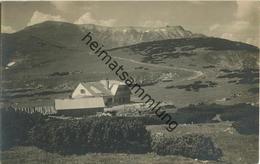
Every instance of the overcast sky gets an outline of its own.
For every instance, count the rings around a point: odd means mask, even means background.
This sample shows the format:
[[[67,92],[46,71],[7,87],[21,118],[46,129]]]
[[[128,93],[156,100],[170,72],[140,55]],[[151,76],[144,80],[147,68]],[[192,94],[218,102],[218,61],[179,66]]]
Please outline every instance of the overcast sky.
[[[11,33],[22,29],[25,27],[48,20],[62,21],[80,24],[95,24],[109,26],[140,26],[157,27],[169,25],[181,25],[186,29],[196,33],[202,33],[207,35],[221,37],[233,40],[237,40],[251,44],[258,45],[259,34],[260,10],[259,2],[245,2],[229,1],[209,2],[199,1],[177,2],[108,2],[65,2],[3,2],[2,7],[2,31]]]

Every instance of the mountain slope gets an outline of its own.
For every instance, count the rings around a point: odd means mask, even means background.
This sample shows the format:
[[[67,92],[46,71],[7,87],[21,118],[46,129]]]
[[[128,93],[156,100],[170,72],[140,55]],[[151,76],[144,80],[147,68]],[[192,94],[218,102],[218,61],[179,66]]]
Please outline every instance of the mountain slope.
[[[30,74],[50,74],[56,71],[85,71],[89,72],[93,71],[92,67],[95,63],[94,68],[103,68],[102,63],[96,64],[97,59],[93,58],[88,55],[88,47],[83,44],[80,40],[88,31],[91,31],[95,40],[105,45],[105,48],[110,48],[115,46],[124,45],[125,47],[114,48],[110,49],[111,55],[129,58],[135,58],[134,55],[142,59],[138,61],[156,64],[163,64],[180,66],[197,65],[206,66],[210,64],[216,65],[221,68],[232,67],[236,68],[251,67],[256,67],[259,60],[258,57],[259,50],[258,48],[248,44],[221,39],[202,36],[189,32],[180,27],[151,28],[135,27],[117,27],[115,28],[92,25],[76,25],[68,23],[47,21],[43,23],[28,27],[21,31],[11,34],[7,34],[1,35],[3,42],[3,60],[4,66],[13,61],[17,63],[6,72],[11,76],[15,73],[23,75]],[[125,44],[132,44],[135,42],[143,42],[129,46]],[[166,39],[170,37],[175,39]],[[149,35],[145,35],[146,31]],[[139,38],[143,35],[142,39]],[[165,32],[163,29],[167,29]],[[158,31],[163,31],[164,33]]]
[[[209,37],[205,37],[199,38],[190,38],[172,39],[159,41],[147,42],[129,46],[115,48],[110,50],[111,54],[115,54],[117,56],[121,56],[122,54],[126,57],[132,58],[136,55],[142,56],[141,62],[157,64],[162,64],[169,63],[167,64],[186,65],[210,65],[210,64],[222,67],[229,67],[238,68],[238,69],[247,67],[254,68],[258,68],[258,64],[259,60],[258,56],[259,52],[259,48],[245,43],[231,41],[224,39]]]
[[[90,24],[84,25],[77,25],[69,23],[61,22],[47,21],[42,23],[27,27],[24,29],[15,33],[1,36],[4,43],[3,47],[4,65],[14,59],[15,54],[26,54],[30,53],[34,51],[41,51],[48,48],[53,49],[72,49],[76,50],[81,49],[85,49],[85,47],[80,43],[80,39],[86,34],[91,31],[92,33],[93,39],[97,41],[101,44],[105,45],[105,48],[110,48],[129,45],[143,42],[159,40],[181,38],[188,38],[202,36],[204,35],[194,34],[184,29],[180,26],[155,28],[135,27],[107,27],[94,25]]]

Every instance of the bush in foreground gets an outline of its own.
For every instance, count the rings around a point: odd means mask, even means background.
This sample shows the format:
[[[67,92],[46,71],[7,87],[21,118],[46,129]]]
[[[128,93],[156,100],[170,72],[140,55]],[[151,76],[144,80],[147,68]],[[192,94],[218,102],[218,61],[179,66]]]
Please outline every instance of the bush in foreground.
[[[157,137],[154,139],[151,145],[154,152],[160,155],[180,155],[188,157],[195,158],[203,160],[215,160],[219,159],[222,155],[222,153],[221,149],[215,147],[214,143],[213,142],[210,137],[206,137],[202,135],[198,135],[192,134],[194,135],[188,134],[190,135],[186,135],[178,137],[173,138]]]
[[[41,126],[36,126],[32,131],[31,139],[34,145],[45,150],[52,152],[57,152],[61,154],[80,154],[90,152],[105,152],[116,153],[120,152],[129,153],[145,153],[150,151],[150,133],[146,130],[144,125],[140,122],[133,120],[124,120],[123,118],[103,117],[98,118],[96,117],[79,120],[51,120]]]
[[[30,144],[29,138],[28,134],[32,127],[37,124],[41,124],[44,120],[45,118],[42,114],[38,113],[31,114],[21,111],[15,111],[15,110],[11,108],[9,109],[0,109],[1,115],[1,135],[0,146],[2,150],[5,150],[14,146],[22,145],[26,145]]]

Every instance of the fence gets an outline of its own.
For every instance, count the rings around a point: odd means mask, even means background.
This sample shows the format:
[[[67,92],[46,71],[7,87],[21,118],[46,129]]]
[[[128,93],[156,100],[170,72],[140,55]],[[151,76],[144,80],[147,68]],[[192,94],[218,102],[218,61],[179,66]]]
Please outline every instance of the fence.
[[[23,111],[28,113],[32,113],[39,112],[43,114],[43,115],[56,114],[57,112],[54,106],[48,105],[50,106],[41,106],[29,107],[13,106],[9,106],[12,108],[16,111]]]

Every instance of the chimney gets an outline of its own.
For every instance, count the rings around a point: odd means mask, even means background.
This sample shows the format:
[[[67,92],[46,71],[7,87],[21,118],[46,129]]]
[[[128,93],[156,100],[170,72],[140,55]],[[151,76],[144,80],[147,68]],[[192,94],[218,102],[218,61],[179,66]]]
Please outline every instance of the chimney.
[[[107,77],[106,80],[106,88],[109,89],[110,89],[109,86],[109,81]]]

